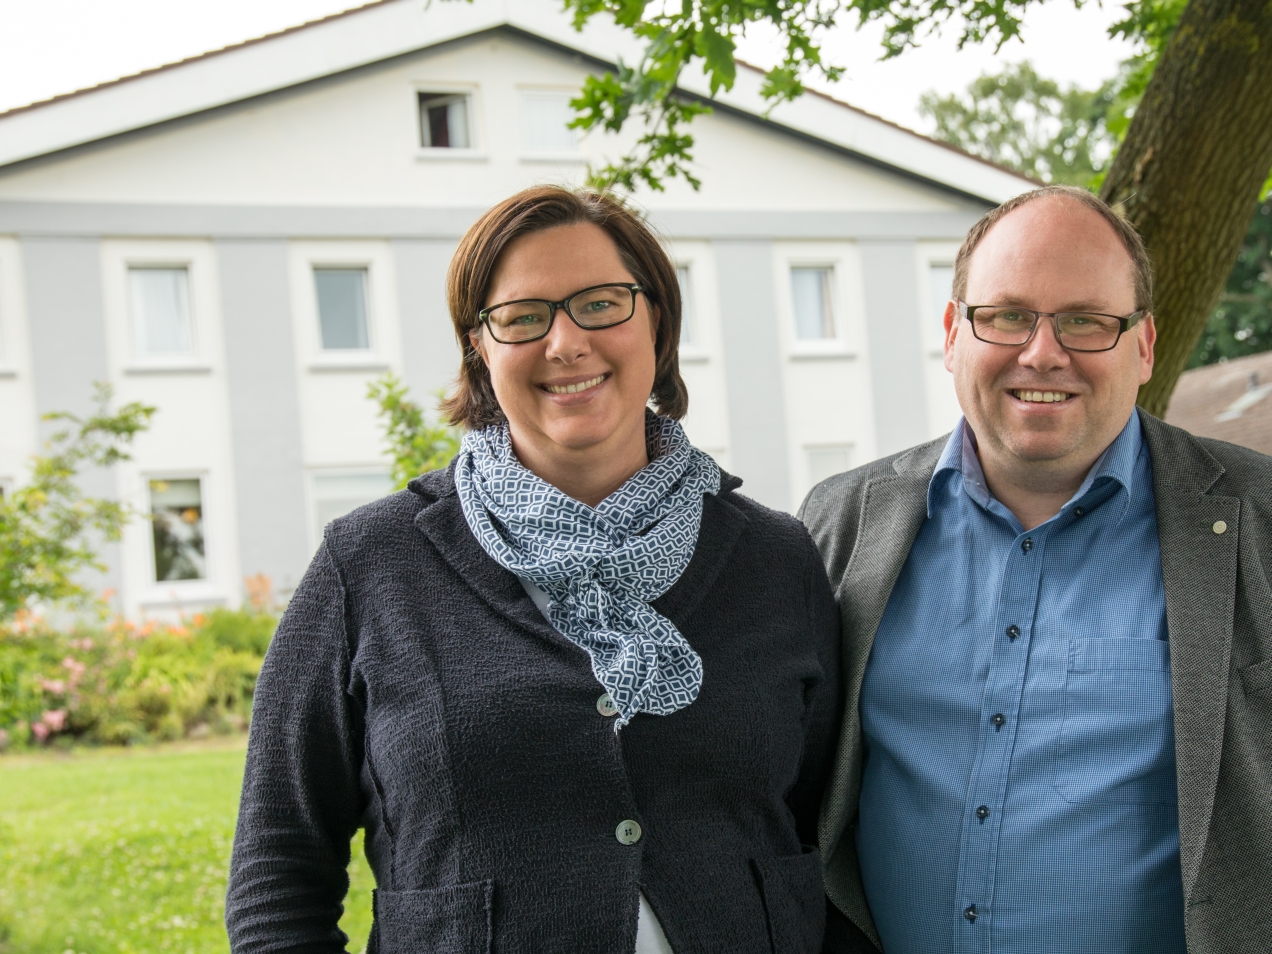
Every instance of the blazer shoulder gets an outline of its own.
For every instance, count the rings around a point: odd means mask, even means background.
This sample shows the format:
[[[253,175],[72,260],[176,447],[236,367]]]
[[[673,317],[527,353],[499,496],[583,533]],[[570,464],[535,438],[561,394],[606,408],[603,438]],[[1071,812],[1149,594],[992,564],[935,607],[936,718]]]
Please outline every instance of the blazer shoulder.
[[[799,518],[815,533],[818,526],[827,521],[839,523],[845,510],[854,508],[867,484],[874,479],[894,477],[903,472],[914,469],[931,473],[949,437],[947,433],[934,440],[874,461],[822,481],[809,491],[798,512]]]
[[[1246,447],[1215,439],[1195,437],[1204,449],[1220,463],[1225,471],[1219,483],[1225,493],[1236,496],[1253,496],[1272,503],[1272,457]]]
[[[435,501],[410,489],[399,491],[359,507],[329,523],[324,532],[324,543],[333,560],[343,564],[352,558],[388,547],[396,548],[403,534],[415,534],[414,522],[417,515]]]

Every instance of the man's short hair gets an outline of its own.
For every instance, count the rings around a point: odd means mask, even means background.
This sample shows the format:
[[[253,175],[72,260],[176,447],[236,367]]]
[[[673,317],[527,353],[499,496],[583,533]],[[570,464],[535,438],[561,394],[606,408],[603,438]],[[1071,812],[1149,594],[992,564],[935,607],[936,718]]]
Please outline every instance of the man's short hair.
[[[1135,305],[1137,310],[1152,311],[1152,272],[1148,254],[1141,238],[1133,226],[1100,198],[1081,188],[1063,185],[1049,185],[1014,197],[986,213],[968,232],[957,254],[954,267],[952,293],[955,299],[965,301],[970,261],[973,253],[990,229],[1009,213],[1032,201],[1053,197],[1070,199],[1084,205],[1099,214],[1115,231],[1133,262]]]

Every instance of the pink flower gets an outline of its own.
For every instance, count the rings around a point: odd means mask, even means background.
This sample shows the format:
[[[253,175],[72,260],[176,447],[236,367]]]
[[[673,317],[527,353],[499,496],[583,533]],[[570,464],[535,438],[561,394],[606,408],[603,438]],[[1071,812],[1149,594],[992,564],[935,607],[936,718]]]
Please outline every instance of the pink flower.
[[[50,733],[49,728],[42,722],[36,722],[31,727],[31,731],[37,741],[42,743],[46,740]]]
[[[40,684],[42,691],[52,694],[63,694],[66,690],[66,684],[63,680],[57,679],[58,680],[43,679]]]
[[[67,715],[67,711],[63,709],[49,710],[43,713],[41,717],[41,723],[45,725],[50,732],[59,732],[64,730],[66,726]]]

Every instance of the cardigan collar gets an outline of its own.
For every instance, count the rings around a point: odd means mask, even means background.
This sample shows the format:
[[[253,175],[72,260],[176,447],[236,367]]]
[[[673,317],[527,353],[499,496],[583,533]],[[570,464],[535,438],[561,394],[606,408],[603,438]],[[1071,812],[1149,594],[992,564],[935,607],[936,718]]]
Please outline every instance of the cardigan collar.
[[[516,625],[551,641],[564,643],[581,653],[585,652],[550,627],[515,575],[488,555],[472,533],[463,514],[455,488],[452,463],[446,470],[427,473],[411,481],[407,487],[425,503],[414,519],[416,527],[427,536],[444,560],[487,604]],[[741,509],[728,498],[742,483],[741,479],[722,470],[720,493],[706,496],[697,545],[688,566],[671,588],[650,604],[656,611],[678,623],[688,617],[720,572],[748,521]]]

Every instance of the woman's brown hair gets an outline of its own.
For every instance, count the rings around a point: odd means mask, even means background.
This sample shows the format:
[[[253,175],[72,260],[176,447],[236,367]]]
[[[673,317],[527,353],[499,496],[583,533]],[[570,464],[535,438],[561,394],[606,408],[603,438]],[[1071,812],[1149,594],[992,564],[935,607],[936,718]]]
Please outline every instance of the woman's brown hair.
[[[655,342],[656,366],[651,397],[658,413],[678,420],[687,413],[688,392],[677,366],[682,306],[676,269],[654,234],[638,216],[613,197],[592,191],[541,185],[515,194],[484,213],[463,237],[449,267],[447,279],[448,308],[463,356],[454,393],[442,402],[441,409],[449,422],[475,430],[505,420],[494,392],[488,369],[473,345],[469,334],[480,325],[478,314],[483,307],[498,260],[509,243],[520,236],[559,226],[590,223],[602,228],[614,242],[624,265],[641,287],[657,324]]]

